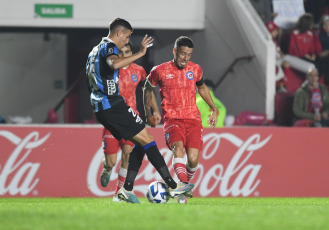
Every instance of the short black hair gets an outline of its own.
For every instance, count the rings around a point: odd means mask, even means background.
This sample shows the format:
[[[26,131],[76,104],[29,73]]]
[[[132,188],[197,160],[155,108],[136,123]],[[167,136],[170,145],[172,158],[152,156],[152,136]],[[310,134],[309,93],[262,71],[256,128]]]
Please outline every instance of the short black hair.
[[[192,39],[186,36],[180,36],[180,37],[176,39],[175,43],[174,48],[176,48],[176,49],[182,46],[185,46],[189,48],[193,48],[194,47]]]
[[[110,32],[115,30],[120,27],[122,27],[129,30],[133,31],[132,27],[129,22],[124,19],[120,18],[116,18],[114,19],[110,22],[109,27]]]

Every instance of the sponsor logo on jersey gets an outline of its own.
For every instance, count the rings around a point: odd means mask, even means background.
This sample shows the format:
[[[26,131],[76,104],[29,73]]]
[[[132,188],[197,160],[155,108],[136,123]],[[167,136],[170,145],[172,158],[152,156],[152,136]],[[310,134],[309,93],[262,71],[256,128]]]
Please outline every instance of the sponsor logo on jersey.
[[[108,55],[112,55],[114,52],[113,48],[109,48],[108,51]]]
[[[167,74],[166,77],[167,79],[171,79],[174,78],[174,74]]]
[[[116,85],[114,80],[107,80],[108,94],[108,95],[112,95],[116,93]]]
[[[194,73],[192,71],[188,71],[186,74],[186,76],[189,80],[193,80],[194,78]]]
[[[138,76],[136,74],[132,74],[134,75],[131,75],[131,78],[133,82],[137,82],[138,80]]]

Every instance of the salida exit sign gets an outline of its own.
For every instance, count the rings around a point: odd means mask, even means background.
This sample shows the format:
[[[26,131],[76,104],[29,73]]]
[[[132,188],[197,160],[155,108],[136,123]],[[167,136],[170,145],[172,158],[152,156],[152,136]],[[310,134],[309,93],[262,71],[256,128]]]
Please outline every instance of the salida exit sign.
[[[45,18],[73,18],[73,5],[71,4],[35,4],[35,14],[40,17]]]

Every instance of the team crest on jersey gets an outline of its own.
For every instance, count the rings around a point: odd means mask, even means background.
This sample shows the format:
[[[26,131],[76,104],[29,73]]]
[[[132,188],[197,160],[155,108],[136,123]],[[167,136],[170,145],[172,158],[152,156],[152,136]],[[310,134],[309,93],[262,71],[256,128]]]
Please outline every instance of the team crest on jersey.
[[[193,80],[194,78],[194,73],[192,71],[188,71],[186,74],[186,76],[189,80]]]
[[[132,74],[134,75],[131,75],[131,78],[133,82],[137,82],[138,80],[138,76],[136,74]]]

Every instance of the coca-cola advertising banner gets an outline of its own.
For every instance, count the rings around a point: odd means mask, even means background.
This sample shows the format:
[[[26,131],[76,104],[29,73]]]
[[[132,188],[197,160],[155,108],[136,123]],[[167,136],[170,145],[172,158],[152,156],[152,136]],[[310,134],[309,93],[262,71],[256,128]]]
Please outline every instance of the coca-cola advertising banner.
[[[329,197],[329,129],[323,128],[290,128],[268,127],[241,127],[235,128],[203,129],[204,148],[200,154],[198,170],[191,182],[195,184],[194,196],[207,197]],[[98,125],[26,126],[12,126],[2,125],[0,129],[0,197],[100,197],[113,196],[117,180],[117,175],[120,164],[120,152],[118,162],[112,173],[109,186],[105,189],[100,185],[99,178],[102,168],[103,153],[101,136],[102,132],[102,127]],[[145,157],[143,164],[136,179],[134,189],[138,196],[144,196],[150,183],[161,178],[154,168]],[[147,128],[154,137],[163,156],[174,178],[174,171],[171,164],[172,154],[165,144],[163,130],[159,128]]]

